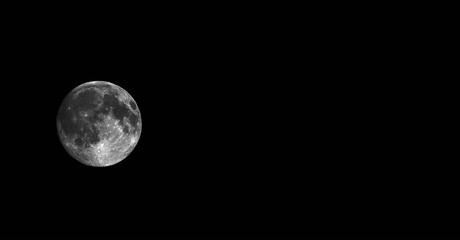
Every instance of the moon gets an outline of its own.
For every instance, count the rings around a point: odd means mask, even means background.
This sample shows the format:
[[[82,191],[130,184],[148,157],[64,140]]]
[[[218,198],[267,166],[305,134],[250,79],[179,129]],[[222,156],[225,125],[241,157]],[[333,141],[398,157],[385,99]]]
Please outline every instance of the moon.
[[[88,166],[101,167],[111,166],[122,161],[133,151],[139,140],[141,133],[142,127],[140,110],[134,98],[125,90],[121,87],[112,83],[104,81],[93,81],[79,85],[69,92],[63,100],[58,111],[56,122],[58,134],[62,145],[71,156],[80,162]]]

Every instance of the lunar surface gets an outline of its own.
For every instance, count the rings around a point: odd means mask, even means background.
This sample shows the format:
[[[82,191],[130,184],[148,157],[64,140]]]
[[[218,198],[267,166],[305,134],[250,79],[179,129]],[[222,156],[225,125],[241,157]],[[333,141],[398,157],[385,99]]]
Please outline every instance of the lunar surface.
[[[95,81],[82,84],[74,89],[66,96],[61,105],[57,117],[57,127],[59,136],[62,144],[69,154],[82,163],[91,166],[100,167],[113,165],[125,159],[134,149],[139,139],[141,132],[141,117],[140,112],[136,103],[129,93],[117,85],[108,82],[100,81]]]

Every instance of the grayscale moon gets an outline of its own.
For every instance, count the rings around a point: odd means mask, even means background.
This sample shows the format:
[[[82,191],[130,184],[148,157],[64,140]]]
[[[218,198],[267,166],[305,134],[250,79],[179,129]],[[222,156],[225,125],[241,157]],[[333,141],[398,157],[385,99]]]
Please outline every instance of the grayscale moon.
[[[57,128],[59,137],[62,144],[69,154],[84,165],[99,167],[111,166],[123,160],[132,152],[140,138],[142,127],[140,111],[136,102],[132,96],[125,90],[121,87],[109,82],[103,81],[95,81],[82,84],[76,87],[66,95],[62,102],[57,115]]]

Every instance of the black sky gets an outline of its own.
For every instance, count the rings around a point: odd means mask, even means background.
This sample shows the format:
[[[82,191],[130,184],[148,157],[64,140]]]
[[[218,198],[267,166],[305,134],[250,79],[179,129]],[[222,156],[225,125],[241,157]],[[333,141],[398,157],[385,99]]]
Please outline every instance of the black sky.
[[[400,74],[412,61],[407,60],[396,69],[392,67],[405,47],[384,48],[399,20],[384,32],[368,18],[373,16],[387,24],[387,11],[380,17],[370,12],[369,16],[353,14],[355,21],[346,21],[350,12],[339,5],[334,13],[332,2],[320,12],[315,8],[294,7],[297,13],[260,4],[254,8],[243,6],[224,15],[225,6],[202,14],[183,8],[185,14],[177,13],[178,6],[163,15],[160,7],[126,20],[120,12],[113,12],[118,17],[101,19],[88,25],[81,24],[81,14],[70,21],[47,17],[11,19],[5,26],[2,73],[2,167],[0,171],[2,206],[4,210],[0,214],[9,224],[4,228],[16,233],[30,234],[55,232],[59,236],[135,236],[230,236],[235,237],[308,235],[308,231],[323,232],[330,236],[342,236],[346,233],[373,232],[408,227],[426,219],[426,206],[432,204],[423,202],[426,186],[442,189],[429,178],[434,158],[424,165],[420,159],[414,157],[413,146],[420,146],[406,138],[414,135],[405,129],[414,123],[407,113],[419,100],[410,96],[414,84],[402,84],[414,74]],[[55,119],[62,100],[75,87],[88,81],[109,81],[125,89],[136,101],[142,117],[142,133],[136,148],[125,160],[111,167],[99,168],[85,166],[72,158],[59,141]],[[401,104],[400,94],[412,100],[410,105]],[[395,46],[399,44],[400,35],[394,37]],[[452,176],[439,170],[441,176]]]

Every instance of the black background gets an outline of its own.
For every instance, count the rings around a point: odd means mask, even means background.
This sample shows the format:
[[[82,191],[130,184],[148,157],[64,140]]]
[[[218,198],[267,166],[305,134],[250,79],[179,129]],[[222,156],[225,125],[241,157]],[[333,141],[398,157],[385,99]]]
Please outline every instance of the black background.
[[[417,49],[410,39],[397,34],[393,42],[391,35],[401,22],[367,21],[376,14],[351,15],[340,6],[326,6],[320,14],[313,8],[297,13],[274,6],[244,6],[233,12],[230,7],[203,6],[202,11],[189,11],[188,6],[175,6],[167,11],[157,8],[150,12],[97,10],[89,23],[82,23],[83,16],[60,22],[69,12],[62,10],[57,18],[46,14],[35,17],[9,19],[5,32],[3,75],[3,162],[1,172],[3,217],[8,223],[6,228],[14,234],[35,236],[45,234],[61,236],[244,236],[291,236],[325,234],[329,236],[395,236],[394,231],[413,232],[439,211],[446,211],[431,206],[431,196],[443,196],[444,190],[433,182],[437,176],[452,177],[434,168],[429,161],[414,157],[414,152],[426,152],[412,140],[419,135],[416,115],[419,98],[411,95],[423,81],[410,81],[413,71],[420,71],[410,58]],[[71,158],[59,141],[56,128],[56,115],[61,102],[70,91],[82,83],[96,80],[112,82],[129,92],[137,102],[142,118],[142,132],[137,146],[127,158],[114,166],[103,168],[88,167]],[[412,49],[399,45],[402,37]]]

